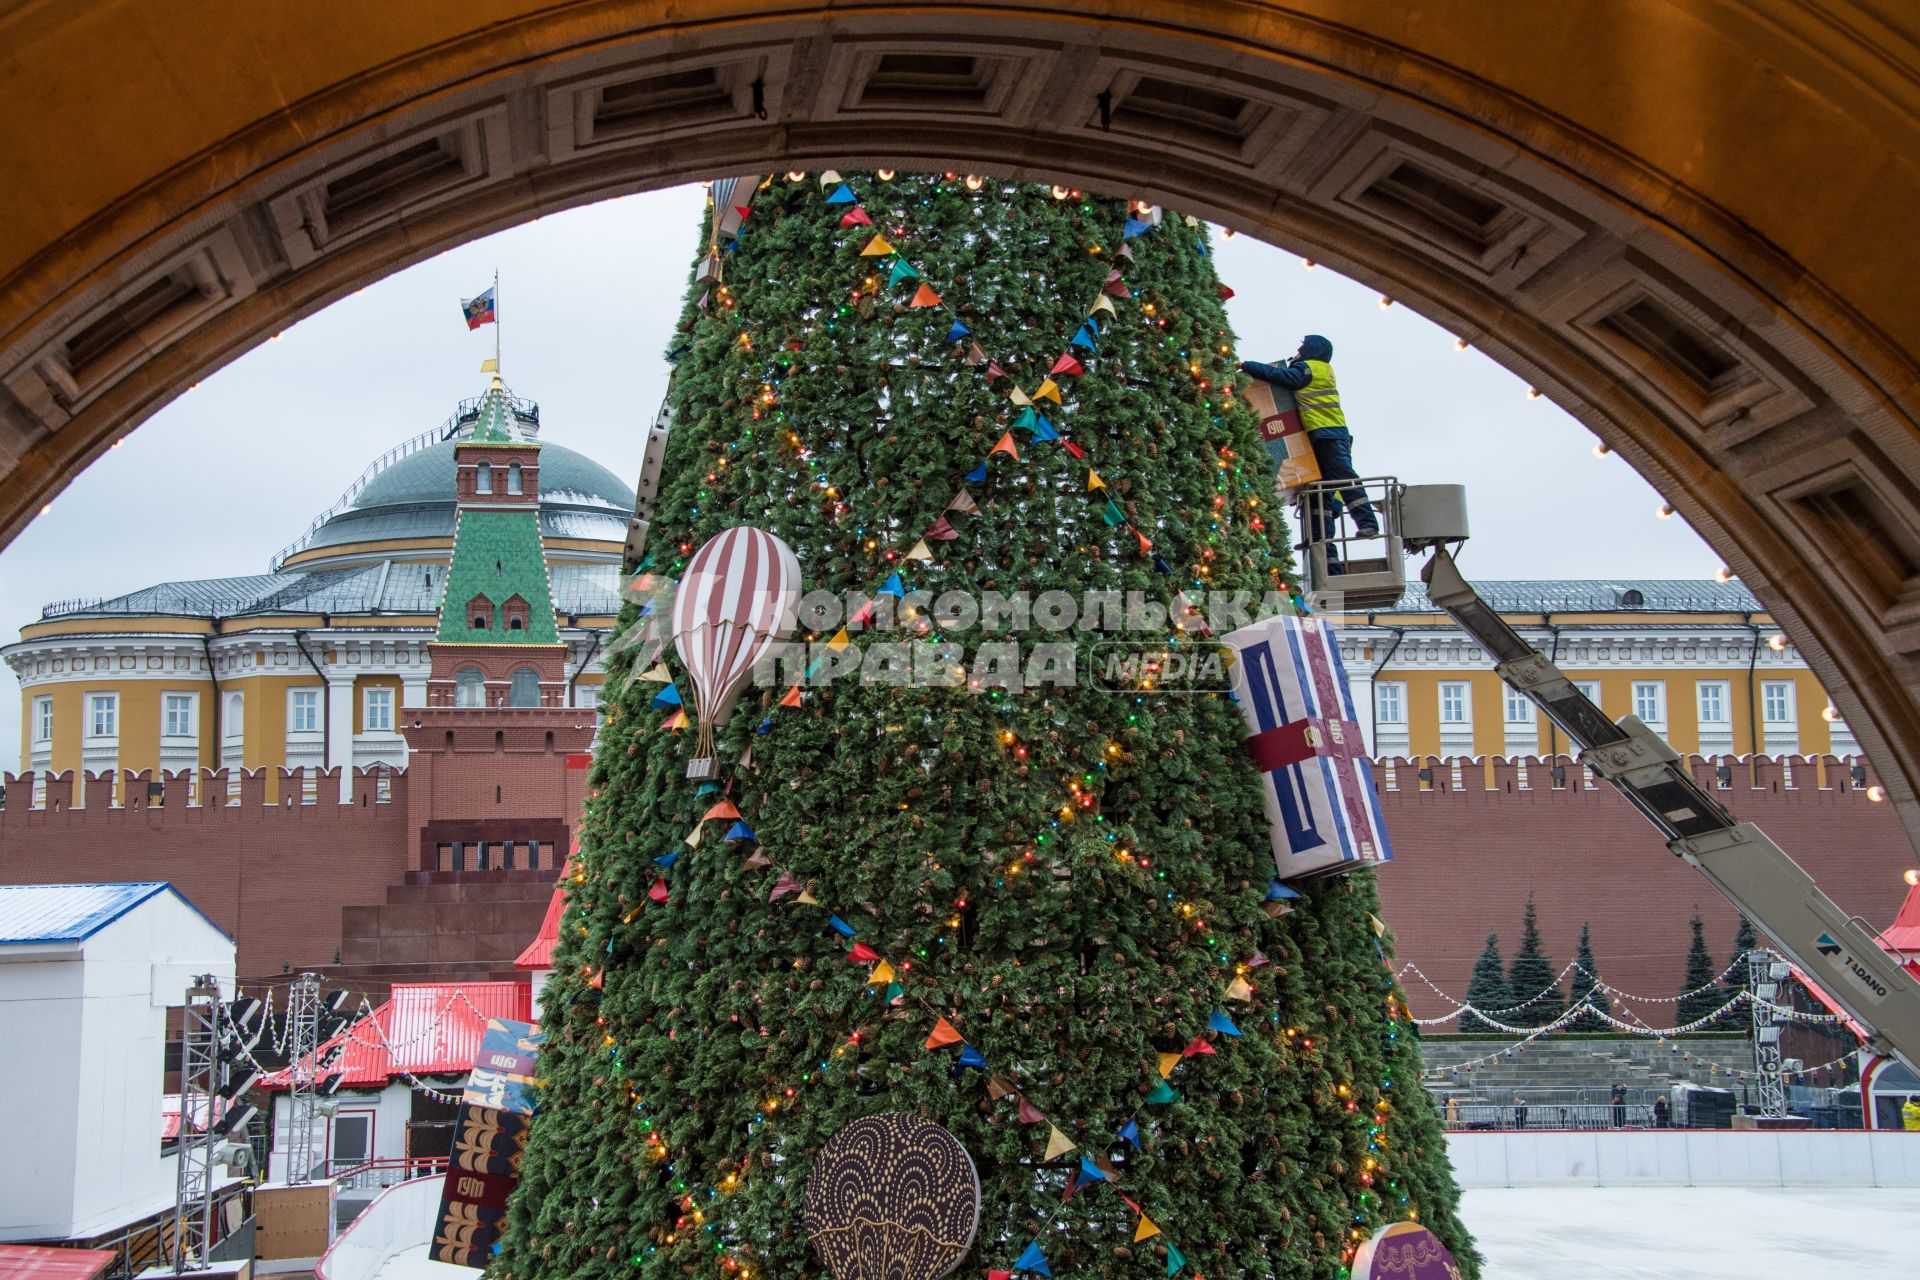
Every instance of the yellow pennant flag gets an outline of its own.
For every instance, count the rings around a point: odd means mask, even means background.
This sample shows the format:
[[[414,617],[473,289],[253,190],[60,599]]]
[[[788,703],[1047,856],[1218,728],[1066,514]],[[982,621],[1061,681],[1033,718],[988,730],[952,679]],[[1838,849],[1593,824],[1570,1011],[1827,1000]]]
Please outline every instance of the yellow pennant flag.
[[[1115,307],[1110,297],[1103,293],[1092,306],[1088,316],[1102,311],[1110,315],[1116,315]]]
[[[697,825],[685,838],[684,842],[690,847],[696,848],[700,845],[704,828]]]
[[[1016,385],[1009,395],[1011,403],[1021,406],[1031,406],[1032,400]]]
[[[1226,999],[1242,1001],[1251,1001],[1253,993],[1251,987],[1244,978],[1236,977],[1228,986],[1225,992]]]
[[[905,558],[910,561],[920,561],[931,560],[932,556],[930,548],[924,538],[916,541],[915,545],[907,554]]]
[[[1386,932],[1386,927],[1383,922],[1369,912],[1367,916],[1370,928],[1377,937],[1384,937]]]
[[[1087,491],[1102,490],[1106,488],[1105,482],[1094,469],[1088,469]]]
[[[1049,1121],[1049,1140],[1043,1159],[1049,1161],[1074,1150],[1076,1144],[1056,1125]]]
[[[687,727],[691,720],[683,709],[668,721],[667,726],[670,730],[678,731]]]
[[[869,975],[868,981],[869,985],[882,985],[893,981],[895,972],[889,963],[884,959],[875,964]]]
[[[656,663],[653,667],[635,677],[636,681],[665,683],[672,681],[672,675],[664,663]]]
[[[819,901],[808,890],[803,888],[798,894],[795,899],[795,903],[800,903],[814,905],[819,905]]]
[[[1159,1228],[1146,1214],[1142,1213],[1133,1238],[1134,1243],[1143,1241],[1161,1233]]]
[[[851,645],[850,636],[844,625],[827,644],[828,649],[838,652],[842,651]]]
[[[1158,1053],[1159,1073],[1163,1079],[1168,1077],[1184,1056],[1180,1053]]]
[[[890,254],[894,251],[892,246],[880,235],[876,234],[861,252],[861,256],[882,256]]]
[[[1057,404],[1061,404],[1061,397],[1057,385],[1052,378],[1047,378],[1033,394],[1033,400],[1049,399]]]

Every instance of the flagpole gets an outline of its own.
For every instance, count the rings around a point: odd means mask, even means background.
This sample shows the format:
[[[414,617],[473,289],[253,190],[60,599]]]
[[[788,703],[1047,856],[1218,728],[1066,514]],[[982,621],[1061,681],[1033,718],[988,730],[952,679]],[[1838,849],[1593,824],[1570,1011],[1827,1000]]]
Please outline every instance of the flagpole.
[[[495,371],[497,377],[501,371],[500,361],[501,349],[501,312],[499,290],[499,273],[496,267],[494,282],[494,303],[496,338]]]

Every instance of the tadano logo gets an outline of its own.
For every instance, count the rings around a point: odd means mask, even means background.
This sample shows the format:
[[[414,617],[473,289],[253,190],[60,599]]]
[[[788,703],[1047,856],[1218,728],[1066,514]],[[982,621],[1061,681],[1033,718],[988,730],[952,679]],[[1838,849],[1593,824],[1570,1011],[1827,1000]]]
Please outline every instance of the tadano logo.
[[[1114,641],[1086,647],[1087,666],[1084,675],[1086,683],[1145,693],[1223,693],[1230,690],[1227,650],[1211,643],[1179,647]]]

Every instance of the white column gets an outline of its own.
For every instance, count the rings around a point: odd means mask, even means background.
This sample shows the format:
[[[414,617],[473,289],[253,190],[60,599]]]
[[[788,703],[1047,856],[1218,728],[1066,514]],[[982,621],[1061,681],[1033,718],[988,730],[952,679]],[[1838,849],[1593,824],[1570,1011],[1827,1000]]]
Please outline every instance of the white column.
[[[339,788],[341,801],[348,802],[352,797],[354,674],[328,672],[326,716],[328,746],[326,763],[328,768],[340,768]]]
[[[400,673],[402,684],[401,707],[409,709],[422,708],[427,705],[427,689],[428,673],[424,670],[408,670]],[[398,709],[396,715],[396,728],[400,723]]]

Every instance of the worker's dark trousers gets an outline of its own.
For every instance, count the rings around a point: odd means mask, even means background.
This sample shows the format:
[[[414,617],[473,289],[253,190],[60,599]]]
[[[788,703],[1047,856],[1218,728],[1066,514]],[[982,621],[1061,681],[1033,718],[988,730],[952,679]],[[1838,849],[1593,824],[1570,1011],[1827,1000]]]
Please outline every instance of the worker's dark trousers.
[[[1351,459],[1352,442],[1350,432],[1345,427],[1328,427],[1312,430],[1308,433],[1323,480],[1346,480],[1359,478]],[[1344,502],[1358,529],[1378,526],[1378,518],[1362,488],[1339,491],[1339,499]],[[1326,507],[1327,525],[1340,514],[1340,503],[1327,503]],[[1331,526],[1315,530],[1316,540],[1332,537]]]

